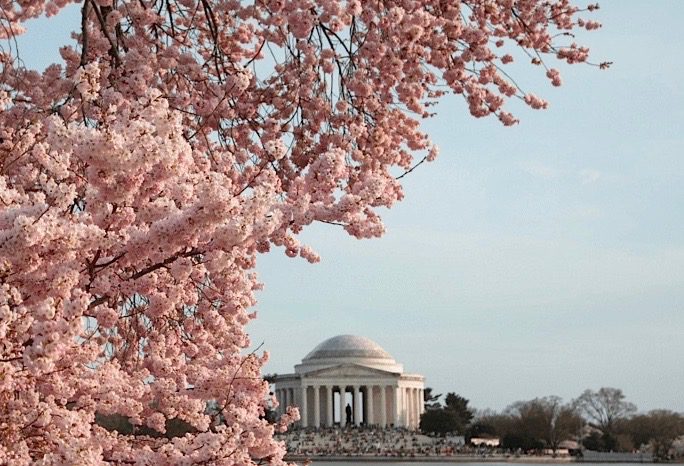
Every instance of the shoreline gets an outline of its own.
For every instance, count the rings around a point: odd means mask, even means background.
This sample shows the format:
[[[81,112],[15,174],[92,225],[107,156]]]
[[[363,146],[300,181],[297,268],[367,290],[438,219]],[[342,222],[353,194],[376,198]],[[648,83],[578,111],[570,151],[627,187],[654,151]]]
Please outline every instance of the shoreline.
[[[459,455],[455,456],[408,456],[404,457],[396,456],[318,456],[296,455],[286,455],[283,460],[290,462],[302,463],[307,461],[314,462],[338,462],[361,463],[482,463],[541,464],[588,464],[655,464],[654,462],[624,461],[577,461],[575,457],[527,457],[523,456],[519,457],[510,456],[506,457],[490,457]],[[658,462],[662,464],[684,464],[684,459],[675,459],[677,460]]]
[[[317,456],[295,455],[286,455],[284,459],[289,462],[315,461],[320,462],[355,462],[364,463],[401,462],[424,463],[437,463],[441,462],[454,463],[524,463],[547,464],[558,464],[581,463],[576,461],[574,457],[554,458],[550,457],[489,457],[460,455],[456,456],[344,456]]]

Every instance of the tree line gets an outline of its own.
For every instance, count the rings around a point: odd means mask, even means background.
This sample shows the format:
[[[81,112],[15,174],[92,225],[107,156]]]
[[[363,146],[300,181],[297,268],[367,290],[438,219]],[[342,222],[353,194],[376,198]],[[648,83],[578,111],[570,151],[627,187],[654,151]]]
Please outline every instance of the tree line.
[[[425,411],[421,417],[420,428],[422,432],[442,435],[451,434],[464,435],[468,441],[476,437],[498,437],[502,448],[526,452],[550,450],[555,454],[564,440],[576,440],[582,449],[600,451],[631,451],[648,446],[656,458],[665,459],[670,457],[673,443],[678,437],[684,435],[684,414],[666,410],[654,410],[639,414],[635,405],[626,400],[622,390],[605,386],[596,391],[587,389],[577,398],[567,402],[556,396],[547,396],[513,403],[500,412],[489,410],[478,411],[469,406],[469,400],[455,393],[448,393],[441,402],[442,395],[433,393],[432,389],[426,388],[424,397]]]

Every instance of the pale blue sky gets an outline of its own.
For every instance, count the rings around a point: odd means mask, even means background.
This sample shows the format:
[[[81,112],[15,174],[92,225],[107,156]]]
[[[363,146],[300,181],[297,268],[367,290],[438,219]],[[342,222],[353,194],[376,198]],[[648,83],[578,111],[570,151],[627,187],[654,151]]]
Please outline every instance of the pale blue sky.
[[[273,356],[265,371],[285,373],[321,340],[342,333],[365,335],[381,344],[411,371],[422,373],[437,392],[455,391],[470,399],[475,407],[500,409],[513,401],[554,394],[570,399],[588,387],[617,386],[642,409],[667,408],[684,412],[684,108],[684,63],[678,58],[684,48],[684,8],[680,1],[607,0],[595,16],[605,24],[601,30],[578,38],[591,46],[594,61],[615,61],[608,72],[584,66],[562,67],[564,87],[552,89],[538,69],[518,68],[517,77],[523,87],[551,100],[548,111],[534,111],[513,105],[522,124],[506,129],[493,119],[475,120],[466,115],[465,104],[454,99],[439,105],[440,115],[424,126],[441,148],[441,158],[406,177],[406,201],[384,214],[388,232],[381,240],[357,241],[332,226],[315,226],[302,237],[322,255],[322,263],[313,265],[277,252],[260,258],[259,270],[267,288],[259,294],[259,319],[249,326],[255,345],[263,341]],[[67,41],[66,24],[78,25],[76,15],[65,14],[56,27],[42,21],[32,22],[32,32],[19,43],[26,64],[43,65],[54,53],[48,45]]]

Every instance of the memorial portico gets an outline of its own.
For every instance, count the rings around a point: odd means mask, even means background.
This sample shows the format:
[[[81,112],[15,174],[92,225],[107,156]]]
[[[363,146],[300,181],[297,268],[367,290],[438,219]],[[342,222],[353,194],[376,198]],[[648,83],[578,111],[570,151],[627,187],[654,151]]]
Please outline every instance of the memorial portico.
[[[279,403],[278,413],[283,414],[287,406],[296,406],[300,409],[301,427],[347,426],[347,406],[351,407],[350,420],[353,425],[406,427],[413,430],[418,427],[423,408],[424,377],[416,374],[404,374],[402,365],[396,362],[391,355],[370,339],[351,335],[341,335],[329,339],[320,344],[304,357],[301,363],[295,366],[295,373],[276,376],[274,380],[276,397]]]

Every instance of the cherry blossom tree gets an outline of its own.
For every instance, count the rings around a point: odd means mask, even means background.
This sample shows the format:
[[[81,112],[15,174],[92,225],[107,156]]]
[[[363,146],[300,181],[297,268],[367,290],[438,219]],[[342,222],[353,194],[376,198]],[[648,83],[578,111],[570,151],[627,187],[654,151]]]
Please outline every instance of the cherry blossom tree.
[[[596,29],[600,24],[583,17],[598,6],[579,7],[563,0],[83,0],[74,43],[60,48],[61,62],[40,71],[23,68],[14,40],[31,18],[56,15],[70,0],[0,0],[0,280],[0,464],[41,464],[283,464],[284,448],[272,436],[299,416],[293,408],[274,425],[264,420],[264,408],[274,402],[259,372],[268,354],[254,351],[245,329],[260,284],[254,272],[256,257],[274,248],[316,263],[317,253],[297,240],[298,233],[316,221],[334,225],[359,238],[379,237],[384,229],[377,211],[402,199],[401,178],[424,161],[434,160],[438,152],[419,126],[437,100],[450,92],[462,97],[474,117],[496,116],[506,126],[518,122],[503,106],[509,98],[519,98],[535,110],[547,107],[546,101],[520,88],[506,70],[516,54],[540,69],[555,87],[561,84],[560,73],[546,62],[588,63],[588,49],[573,42],[572,29]],[[135,435],[119,431],[96,420],[121,415],[137,428]],[[166,433],[170,420],[191,425],[190,433],[175,437]]]

